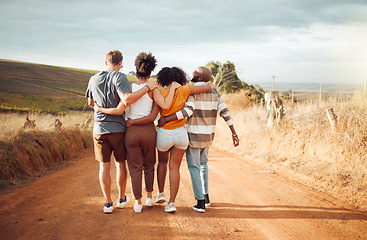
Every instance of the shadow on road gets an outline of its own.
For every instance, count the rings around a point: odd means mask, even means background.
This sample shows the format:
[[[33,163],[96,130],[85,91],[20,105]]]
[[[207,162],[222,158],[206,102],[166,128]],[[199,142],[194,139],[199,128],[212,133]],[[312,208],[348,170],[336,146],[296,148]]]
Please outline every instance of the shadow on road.
[[[327,219],[350,220],[367,220],[367,211],[356,211],[343,208],[311,207],[313,206],[296,206],[274,205],[243,205],[227,203],[213,203],[212,206],[208,207],[204,214],[193,214],[193,212],[179,211],[178,214],[186,214],[191,217],[204,217],[229,218],[256,219]]]

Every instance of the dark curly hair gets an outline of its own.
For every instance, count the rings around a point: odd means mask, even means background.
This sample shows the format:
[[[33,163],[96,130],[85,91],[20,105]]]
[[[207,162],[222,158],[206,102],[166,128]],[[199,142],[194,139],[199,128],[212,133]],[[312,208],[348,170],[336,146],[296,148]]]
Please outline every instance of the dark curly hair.
[[[186,73],[181,69],[177,67],[171,67],[173,68],[168,67],[164,67],[158,72],[157,77],[157,83],[163,87],[170,85],[173,81],[175,81],[180,84],[184,86],[187,82]]]
[[[155,68],[156,66],[156,62],[157,62],[154,56],[149,51],[148,55],[146,52],[143,52],[139,53],[135,60],[136,73],[137,73],[138,78],[140,77],[145,78],[143,77],[148,77]]]

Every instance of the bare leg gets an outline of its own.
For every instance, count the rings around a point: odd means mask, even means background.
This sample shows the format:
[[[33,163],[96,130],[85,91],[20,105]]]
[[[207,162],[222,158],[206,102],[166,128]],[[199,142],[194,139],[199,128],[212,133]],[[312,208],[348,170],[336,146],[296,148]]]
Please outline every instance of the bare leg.
[[[105,198],[106,203],[112,203],[111,194],[111,183],[110,168],[111,164],[110,162],[104,163],[100,162],[99,177],[99,179],[102,191]]]
[[[169,151],[165,152],[158,151],[158,159],[157,174],[157,178],[159,191],[160,193],[164,191],[165,182],[167,170],[167,165],[169,153]]]
[[[185,150],[174,147],[170,150],[169,171],[170,191],[170,196],[169,203],[174,202],[178,192],[180,180],[180,171],[179,173],[181,162],[182,162],[182,158],[185,152]]]
[[[119,198],[124,199],[125,199],[125,192],[126,190],[127,176],[126,161],[121,162],[117,162],[116,160],[116,178],[119,194]]]

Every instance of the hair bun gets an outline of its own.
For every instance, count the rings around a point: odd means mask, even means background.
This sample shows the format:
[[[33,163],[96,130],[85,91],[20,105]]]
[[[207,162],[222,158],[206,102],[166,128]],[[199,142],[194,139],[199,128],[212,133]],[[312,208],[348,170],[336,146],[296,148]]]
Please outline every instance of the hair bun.
[[[135,64],[135,65],[138,77],[146,77],[150,75],[153,70],[154,72],[154,70],[156,66],[156,62],[157,62],[154,56],[149,51],[148,55],[146,52],[142,52],[136,57]]]

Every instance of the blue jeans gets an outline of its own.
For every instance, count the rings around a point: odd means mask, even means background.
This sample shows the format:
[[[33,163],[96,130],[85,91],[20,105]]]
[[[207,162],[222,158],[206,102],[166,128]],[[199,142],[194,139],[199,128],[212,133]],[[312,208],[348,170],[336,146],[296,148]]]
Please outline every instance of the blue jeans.
[[[188,166],[189,171],[191,176],[192,183],[194,194],[196,200],[204,200],[204,194],[209,194],[208,185],[208,164],[207,166],[208,159],[208,155],[209,147],[205,148],[194,148],[188,147],[186,151],[186,158]]]

